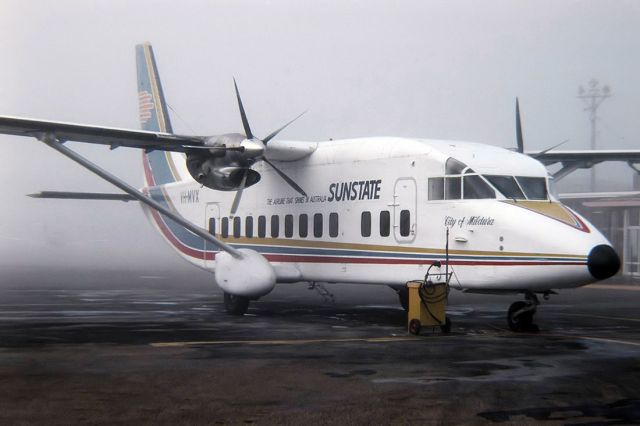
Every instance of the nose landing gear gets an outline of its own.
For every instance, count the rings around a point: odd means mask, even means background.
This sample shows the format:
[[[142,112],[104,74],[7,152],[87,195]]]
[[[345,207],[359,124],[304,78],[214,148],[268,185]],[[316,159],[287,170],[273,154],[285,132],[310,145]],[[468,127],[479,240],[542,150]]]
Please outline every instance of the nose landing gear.
[[[507,320],[510,329],[515,332],[538,332],[539,330],[538,326],[533,323],[533,318],[536,312],[539,301],[535,293],[528,291],[525,294],[525,301],[518,301],[513,303],[508,310]],[[548,293],[544,293],[545,300],[548,299]]]

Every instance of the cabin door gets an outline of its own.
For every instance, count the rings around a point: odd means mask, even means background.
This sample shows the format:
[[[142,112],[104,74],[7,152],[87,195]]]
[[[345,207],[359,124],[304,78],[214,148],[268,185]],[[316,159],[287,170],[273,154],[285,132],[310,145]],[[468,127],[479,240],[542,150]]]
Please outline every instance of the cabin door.
[[[205,222],[204,227],[206,230],[217,238],[219,238],[220,230],[220,208],[218,203],[208,203],[205,207]],[[204,264],[205,268],[213,269],[215,263],[213,259],[213,253],[218,250],[210,241],[205,241]]]
[[[417,228],[417,207],[416,194],[417,188],[416,181],[412,178],[401,178],[396,181],[394,189],[393,212],[393,224],[395,240],[399,243],[409,243],[415,240]]]

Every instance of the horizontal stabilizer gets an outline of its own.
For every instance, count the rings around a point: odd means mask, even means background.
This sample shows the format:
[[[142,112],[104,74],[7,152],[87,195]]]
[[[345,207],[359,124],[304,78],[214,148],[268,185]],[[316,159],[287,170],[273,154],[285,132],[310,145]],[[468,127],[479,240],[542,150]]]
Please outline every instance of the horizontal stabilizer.
[[[127,202],[136,200],[133,196],[126,194],[99,193],[81,192],[50,191],[49,191],[44,191],[32,194],[28,194],[29,197],[36,198],[61,199],[91,200],[101,200],[122,201]]]

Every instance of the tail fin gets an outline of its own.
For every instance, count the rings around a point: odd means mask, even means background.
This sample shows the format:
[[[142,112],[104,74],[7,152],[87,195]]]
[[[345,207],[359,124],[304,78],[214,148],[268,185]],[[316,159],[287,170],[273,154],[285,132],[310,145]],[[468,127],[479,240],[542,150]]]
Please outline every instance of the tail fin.
[[[149,43],[136,45],[136,56],[139,110],[141,127],[143,130],[173,133],[168,113],[152,47]]]
[[[136,46],[136,55],[138,94],[139,109],[141,129],[149,131],[173,133],[161,84],[152,48],[148,42]],[[160,151],[143,152],[143,162],[145,169],[145,177],[146,187],[166,184],[180,180],[171,153]]]

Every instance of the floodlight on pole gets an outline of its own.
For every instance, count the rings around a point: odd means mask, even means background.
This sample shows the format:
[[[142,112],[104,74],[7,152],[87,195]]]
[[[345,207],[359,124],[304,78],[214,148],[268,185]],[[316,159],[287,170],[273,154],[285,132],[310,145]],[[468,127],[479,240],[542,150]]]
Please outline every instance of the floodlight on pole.
[[[597,111],[599,107],[605,99],[611,97],[611,90],[608,85],[600,86],[599,80],[591,79],[588,84],[588,88],[586,89],[581,85],[578,89],[578,95],[577,97],[583,100],[585,106],[584,110],[589,112],[590,124],[591,129],[590,140],[591,150],[596,150],[597,126]],[[595,193],[596,177],[595,168],[591,168],[590,190]]]

